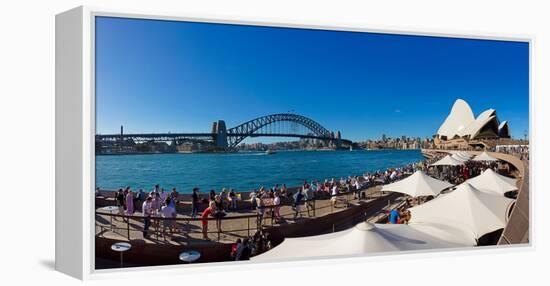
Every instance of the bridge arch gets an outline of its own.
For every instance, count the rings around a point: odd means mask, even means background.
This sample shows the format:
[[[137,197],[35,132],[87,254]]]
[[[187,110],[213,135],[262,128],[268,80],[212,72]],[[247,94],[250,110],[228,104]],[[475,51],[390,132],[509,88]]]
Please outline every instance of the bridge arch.
[[[251,120],[229,129],[227,129],[228,141],[229,148],[234,148],[247,137],[251,136],[263,127],[278,122],[290,122],[300,124],[313,133],[316,137],[328,139],[334,138],[334,134],[315,121],[307,117],[301,115],[290,113],[281,113],[277,114],[273,114],[260,117]]]

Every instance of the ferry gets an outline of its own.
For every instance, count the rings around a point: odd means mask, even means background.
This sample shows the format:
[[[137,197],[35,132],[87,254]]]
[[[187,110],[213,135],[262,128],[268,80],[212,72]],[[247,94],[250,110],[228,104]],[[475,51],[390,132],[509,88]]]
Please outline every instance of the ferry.
[[[268,155],[276,154],[276,152],[270,149],[269,149],[265,151],[265,154]]]

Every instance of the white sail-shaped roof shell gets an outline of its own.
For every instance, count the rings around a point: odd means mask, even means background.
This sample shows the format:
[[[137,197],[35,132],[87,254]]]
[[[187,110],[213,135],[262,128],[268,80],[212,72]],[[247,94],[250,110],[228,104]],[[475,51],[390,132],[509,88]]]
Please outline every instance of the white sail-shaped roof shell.
[[[508,123],[505,119],[505,121],[502,121],[498,128],[499,136],[500,137],[505,138],[509,138],[510,136],[510,132]]]
[[[439,137],[445,136],[448,139],[452,139],[456,137],[468,137],[471,139],[476,138],[478,135],[490,137],[495,137],[499,136],[499,130],[507,131],[507,125],[499,127],[498,119],[496,114],[496,110],[492,109],[485,110],[476,119],[468,103],[461,99],[457,99],[454,104],[449,115],[447,117],[444,122],[440,127],[437,133]]]
[[[444,122],[438,130],[437,134],[441,136],[447,136],[449,139],[454,137],[455,135],[462,136],[463,131],[475,120],[473,113],[469,105],[465,101],[461,99],[457,99],[453,105],[450,113],[447,117]]]
[[[486,126],[489,124],[493,124],[494,134],[496,136],[498,136],[498,120],[496,116],[496,111],[493,109],[488,109],[480,114],[465,130],[463,135],[467,135],[471,138],[475,138],[482,130]]]

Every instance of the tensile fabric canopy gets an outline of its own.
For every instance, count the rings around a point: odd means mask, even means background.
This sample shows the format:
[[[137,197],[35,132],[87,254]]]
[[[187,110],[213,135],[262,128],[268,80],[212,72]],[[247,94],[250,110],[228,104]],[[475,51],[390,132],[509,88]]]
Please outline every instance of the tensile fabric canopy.
[[[475,161],[498,161],[498,159],[491,156],[485,152],[482,152],[482,153],[476,156],[471,160]]]
[[[411,213],[411,217],[410,224],[440,224],[449,226],[459,228],[470,234],[473,239],[477,239],[486,234],[504,227],[506,224],[509,208],[513,200],[497,194],[488,192],[482,191],[465,182],[457,187],[455,190],[447,194],[439,196],[435,199],[418,206],[409,209]]]
[[[448,182],[439,180],[431,177],[422,171],[418,170],[413,174],[399,181],[386,185],[382,186],[382,191],[387,191],[403,193],[409,195],[413,197],[426,196],[437,196],[440,192],[453,186],[453,185]]]
[[[430,164],[430,166],[457,166],[462,165],[465,163],[452,157],[449,155],[445,156],[445,157],[434,163]]]
[[[481,174],[466,181],[467,182],[474,187],[480,190],[485,191],[496,193],[503,196],[506,192],[514,191],[518,189],[516,183],[516,179],[510,178],[496,173],[492,169],[488,168]]]
[[[361,255],[372,253],[413,250],[437,249],[470,246],[476,245],[458,229],[445,226],[443,231],[437,226],[427,224],[425,225],[412,226],[404,224],[375,224],[363,222],[347,230],[328,234],[297,238],[286,238],[282,243],[270,250],[251,259],[252,260],[263,260],[297,258],[326,257],[330,256]],[[435,229],[435,234],[445,233],[444,237],[451,237],[453,241],[447,241],[429,233]]]

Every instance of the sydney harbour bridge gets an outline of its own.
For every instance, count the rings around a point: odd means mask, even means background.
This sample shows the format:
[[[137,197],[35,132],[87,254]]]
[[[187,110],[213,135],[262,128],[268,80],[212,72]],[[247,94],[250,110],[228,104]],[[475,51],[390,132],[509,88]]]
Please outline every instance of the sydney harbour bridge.
[[[137,142],[148,142],[152,141],[159,142],[178,142],[191,141],[206,142],[222,150],[232,149],[248,137],[288,137],[310,139],[314,139],[329,143],[338,148],[343,147],[348,147],[353,144],[351,140],[342,139],[339,131],[335,132],[330,131],[315,121],[307,117],[292,113],[280,113],[263,116],[253,119],[231,128],[226,127],[225,121],[219,120],[213,123],[211,132],[205,133],[154,133],[132,134],[124,134],[121,126],[121,134],[100,134],[96,135],[96,143],[104,141],[133,140]]]

